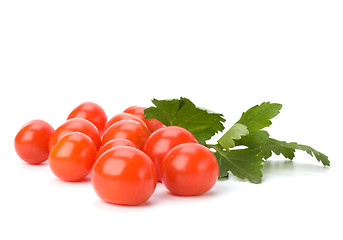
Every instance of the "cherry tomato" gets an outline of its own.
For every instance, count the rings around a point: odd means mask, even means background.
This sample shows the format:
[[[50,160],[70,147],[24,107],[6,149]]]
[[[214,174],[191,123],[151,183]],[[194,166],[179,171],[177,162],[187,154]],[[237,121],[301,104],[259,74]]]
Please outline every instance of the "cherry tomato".
[[[97,128],[101,135],[104,131],[107,120],[107,117],[105,111],[98,104],[91,102],[84,102],[73,109],[71,113],[68,115],[67,120],[74,118],[83,118],[93,123]]]
[[[198,143],[195,137],[187,130],[183,128],[176,126],[166,126],[168,127],[161,128],[157,130],[153,133],[151,135],[147,140],[143,150],[154,162],[157,170],[157,175],[158,181],[161,181],[160,172],[160,164],[162,160],[169,150],[176,146],[180,144],[189,142],[194,143]]]
[[[77,181],[81,180],[88,175],[91,170],[94,163],[97,151],[96,147],[91,139],[86,135],[82,133],[78,132],[70,132],[72,133],[65,134],[55,145],[51,151],[49,157],[49,164],[50,168],[55,175],[59,178],[64,181]]]
[[[144,110],[146,109],[145,107],[135,106],[131,106],[127,108],[122,112],[124,112],[139,116],[142,118],[144,118],[145,114],[144,115]]]
[[[150,132],[153,132],[161,128],[165,127],[163,123],[155,119],[144,119],[143,121],[145,122]]]
[[[113,139],[125,139],[129,140],[139,149],[143,149],[145,143],[150,134],[149,130],[140,123],[136,121],[132,120],[122,120],[115,123],[110,127],[107,130],[104,134],[102,140],[102,145]]]
[[[210,190],[215,184],[217,180],[219,172],[218,164],[215,156],[209,149],[202,145],[194,143],[184,143],[175,147],[169,151],[161,163],[161,176],[163,184],[173,193],[177,195],[189,196],[196,195],[200,195]]]
[[[49,155],[49,140],[55,129],[48,123],[42,120],[32,120],[24,125],[17,134],[15,138],[14,144],[16,152],[20,158],[30,164],[39,164],[47,160]]]
[[[154,164],[146,154],[136,148],[125,146],[118,146],[107,151],[101,155],[94,165],[91,178],[94,189],[97,194],[103,201],[115,204],[128,205],[138,205],[148,200],[154,192],[156,185],[156,172]]]
[[[155,119],[147,119],[143,118],[145,117],[144,110],[147,108],[143,107],[135,106],[131,106],[124,110],[124,112],[129,113],[135,115],[139,117],[144,121],[148,128],[151,133],[152,133],[158,129],[164,127],[163,123]]]
[[[101,139],[98,130],[94,124],[87,120],[82,118],[73,118],[68,120],[55,130],[50,139],[49,146],[50,151],[53,147],[58,141],[58,140],[66,134],[72,132],[80,132],[85,134],[91,138],[94,142],[98,150],[101,144]]]
[[[113,139],[107,142],[102,146],[100,148],[97,153],[96,158],[97,159],[105,152],[108,150],[118,146],[125,146],[136,147],[132,142],[126,139]]]
[[[140,118],[139,117],[132,114],[126,113],[119,113],[110,119],[107,123],[105,129],[105,131],[112,125],[116,122],[123,120],[134,120],[140,123],[145,127],[147,128],[147,127],[144,121]]]

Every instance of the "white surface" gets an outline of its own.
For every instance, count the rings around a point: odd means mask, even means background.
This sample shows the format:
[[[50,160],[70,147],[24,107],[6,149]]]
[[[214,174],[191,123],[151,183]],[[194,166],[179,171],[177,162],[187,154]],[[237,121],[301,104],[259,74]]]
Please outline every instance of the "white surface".
[[[340,82],[343,76],[343,1],[186,1],[34,1],[11,1],[0,1],[0,45],[1,157],[0,180],[1,187],[0,218],[1,222],[0,239],[197,239],[342,239],[341,223],[342,209],[341,185],[342,159],[342,99]],[[76,105],[84,101],[93,101],[101,105],[110,117],[131,105],[150,106],[150,99],[174,98],[182,96],[188,97],[199,106],[225,114],[228,126],[237,121],[243,111],[264,101],[283,103],[283,109],[269,130],[272,136],[280,140],[295,141],[309,145],[327,154],[333,166],[325,169],[308,155],[298,151],[294,163],[284,163],[281,157],[275,157],[264,169],[263,184],[256,185],[233,178],[218,182],[209,193],[199,197],[177,197],[169,194],[163,185],[158,185],[155,193],[147,203],[138,207],[125,207],[106,204],[97,197],[89,182],[65,183],[58,180],[50,171],[48,165],[29,166],[18,158],[13,147],[14,136],[25,122],[38,118],[48,121],[56,128]]]

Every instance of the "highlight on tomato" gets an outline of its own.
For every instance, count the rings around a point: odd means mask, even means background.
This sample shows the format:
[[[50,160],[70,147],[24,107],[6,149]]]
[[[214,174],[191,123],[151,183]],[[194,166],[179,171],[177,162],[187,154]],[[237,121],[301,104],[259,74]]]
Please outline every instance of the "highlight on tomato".
[[[139,116],[141,118],[143,118],[145,116],[144,111],[146,109],[145,107],[135,106],[131,106],[127,108],[122,112],[124,112]]]
[[[160,164],[163,159],[168,152],[170,150],[174,147],[180,144],[185,143],[198,143],[197,139],[193,135],[192,133],[185,129],[181,127],[175,126],[166,126],[168,127],[161,128],[157,130],[153,133],[150,136],[146,141],[143,151],[150,157],[155,164],[157,172],[158,181],[161,181],[160,170]]]
[[[210,190],[215,184],[218,178],[219,172],[218,163],[213,153],[205,146],[195,143],[184,143],[175,147],[168,152],[161,163],[161,176],[162,182],[168,190],[177,195],[187,196],[200,195]]]
[[[119,113],[112,117],[107,123],[105,127],[105,131],[111,126],[115,123],[122,120],[132,120],[136,121],[140,123],[145,127],[148,128],[144,121],[139,117],[135,115],[128,113]]]
[[[96,158],[97,159],[105,152],[110,149],[115,148],[113,147],[124,146],[136,147],[130,140],[124,139],[113,139],[107,142],[102,146],[100,148],[97,153]]]
[[[144,146],[146,141],[150,135],[150,131],[140,123],[136,121],[132,120],[122,120],[111,125],[106,131],[103,136],[102,141],[102,145],[106,144],[109,141],[113,139],[126,139],[131,141],[138,149],[142,150]]]
[[[132,114],[137,116],[143,120],[147,126],[150,132],[152,133],[158,129],[164,127],[164,124],[156,119],[145,119],[144,116],[145,118],[144,110],[146,109],[145,107],[135,106],[131,106],[127,108],[126,108],[123,112]]]
[[[56,143],[65,135],[68,133],[73,132],[80,132],[85,134],[90,137],[93,141],[98,150],[101,145],[101,139],[98,130],[94,124],[87,120],[82,118],[72,118],[63,123],[62,125],[58,127],[52,135],[49,142],[49,149],[51,150]]]
[[[99,159],[95,163],[92,172],[91,178],[93,187],[97,195],[104,201],[110,203],[124,205],[138,205],[143,203],[149,199],[152,195],[154,193],[157,181],[155,166],[149,157],[141,151],[135,148],[127,146],[119,146],[111,149],[102,154]]]
[[[49,153],[49,142],[50,138],[54,131],[54,128],[50,124],[45,121],[36,119],[38,120],[33,120],[25,124],[19,131],[15,137],[14,144],[15,150],[19,157],[26,162],[30,164],[40,164],[44,162],[48,159]]]
[[[93,102],[84,102],[79,105],[73,109],[70,113],[67,118],[67,120],[74,118],[83,118],[89,121],[94,124],[97,128],[99,132],[100,135],[102,135],[105,129],[105,126],[107,122],[107,116],[103,108],[97,104]]]
[[[64,135],[54,146],[50,153],[48,162],[51,170],[59,179],[70,182],[79,181],[85,178],[90,172],[95,161],[97,150],[95,145],[91,138],[85,134],[78,132],[71,132]]]

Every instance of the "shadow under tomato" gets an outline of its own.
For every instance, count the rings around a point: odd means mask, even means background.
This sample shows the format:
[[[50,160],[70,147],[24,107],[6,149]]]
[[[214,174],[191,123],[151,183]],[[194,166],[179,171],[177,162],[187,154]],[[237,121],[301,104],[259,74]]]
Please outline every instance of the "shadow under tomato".
[[[35,168],[40,168],[48,166],[48,161],[42,162],[44,163],[34,164],[30,164],[24,161],[21,161],[21,166],[24,168],[32,168],[30,169]]]
[[[215,196],[219,195],[219,191],[217,191],[213,189],[209,190],[209,191],[199,195],[178,195],[173,193],[168,190],[165,190],[168,192],[166,193],[168,197],[173,197],[189,199],[193,199],[198,198],[196,199],[207,198],[211,198]]]
[[[154,204],[152,200],[151,202],[151,198],[149,199],[145,202],[139,205],[132,205],[116,204],[108,202],[106,202],[102,200],[98,197],[94,204],[99,208],[108,211],[112,209],[113,210],[118,210],[120,209],[124,211],[129,211],[133,209],[142,209],[153,206]]]
[[[91,184],[91,180],[90,176],[88,176],[80,180],[76,181],[64,181],[55,176],[55,178],[53,180],[53,184],[57,185],[61,185],[65,186],[66,185],[70,186],[75,185]]]
[[[199,201],[212,199],[221,194],[222,190],[223,190],[218,183],[218,186],[217,184],[211,189],[207,192],[203,194],[199,195],[194,195],[188,196],[178,195],[171,192],[161,183],[159,183],[157,188],[151,200],[152,200],[154,204],[170,204],[180,202],[186,202],[190,201],[193,202],[194,200]]]
[[[214,187],[209,191],[201,195],[189,196],[185,196],[177,195],[172,193],[161,183],[157,183],[155,191],[151,197],[145,202],[139,205],[133,205],[135,206],[127,205],[122,205],[105,202],[98,197],[95,203],[99,208],[107,210],[114,209],[120,209],[130,211],[130,209],[142,209],[154,207],[164,205],[170,204],[177,203],[181,201],[184,202],[197,200],[208,199],[213,198],[220,194],[223,189],[220,188],[220,186]]]
[[[156,189],[155,190],[153,194],[148,200],[141,204],[137,205],[123,205],[106,202],[97,197],[97,201],[95,203],[98,207],[106,210],[113,209],[124,209],[122,210],[129,209],[144,209],[148,207],[152,207],[162,203],[167,193],[167,189],[166,191],[162,191],[161,187],[165,187],[160,183],[157,183]]]

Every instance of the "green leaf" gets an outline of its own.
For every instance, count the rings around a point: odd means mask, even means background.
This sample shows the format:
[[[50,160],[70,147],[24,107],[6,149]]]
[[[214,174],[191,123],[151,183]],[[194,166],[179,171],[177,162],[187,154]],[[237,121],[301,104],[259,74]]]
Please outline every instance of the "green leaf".
[[[165,125],[168,126],[175,125],[174,122],[177,114],[182,105],[181,100],[176,99],[166,100],[161,100],[153,99],[152,102],[155,106],[156,107],[151,107],[144,110],[144,114],[146,114],[145,119],[154,118],[160,121]]]
[[[213,149],[219,165],[219,178],[228,178],[229,172],[241,179],[247,179],[253,183],[260,183],[263,177],[261,170],[263,166],[263,161],[271,157],[273,153],[280,155],[292,160],[296,150],[302,150],[314,157],[325,166],[331,166],[327,156],[311,147],[293,142],[280,141],[269,137],[268,131],[262,130],[272,124],[271,119],[278,115],[282,106],[281,104],[264,102],[251,108],[244,112],[239,120],[218,140],[218,144],[208,146],[205,142],[218,132],[224,130],[223,124],[225,120],[221,114],[211,112],[207,110],[195,106],[189,99],[180,97],[180,99],[160,100],[152,99],[153,106],[145,110],[146,119],[154,118],[160,121],[167,126],[180,126],[190,131],[197,139],[199,143]],[[243,149],[235,148],[237,146],[244,146],[248,148]]]
[[[277,103],[263,102],[262,104],[254,106],[242,114],[241,118],[238,122],[248,127],[249,132],[256,131],[264,128],[270,126],[272,122],[269,120],[271,119],[278,115],[282,106],[282,105]]]
[[[238,140],[242,138],[242,136],[249,134],[249,130],[248,130],[247,126],[244,125],[239,123],[236,123],[221,137],[218,141],[219,144],[226,149],[232,148],[236,145],[235,144],[234,140]]]
[[[239,140],[235,140],[236,146],[244,146],[248,147],[252,149],[261,150],[265,143],[269,138],[269,133],[266,131],[262,130],[258,130],[250,133],[248,135],[244,136]]]
[[[262,158],[258,155],[259,151],[250,149],[240,149],[228,151],[224,149],[219,147],[215,147],[215,155],[217,159],[220,171],[219,172],[219,178],[224,178],[228,176],[228,170],[234,175],[239,178],[243,179],[247,179],[253,183],[261,183],[263,175],[261,171],[262,167],[263,167],[262,162],[263,162]]]
[[[266,142],[266,143],[263,147],[262,152],[264,160],[265,159],[269,158],[271,156],[271,152],[273,152],[278,155],[281,154],[285,157],[289,159],[293,159],[295,150],[300,150],[304,151],[313,157],[314,157],[325,166],[330,166],[330,162],[327,156],[324,154],[316,150],[309,146],[296,143],[297,142],[289,142],[281,141],[271,138],[269,138]]]
[[[292,160],[294,157],[295,149],[289,145],[294,143],[288,143],[284,141],[281,141],[270,138],[268,138],[262,148],[261,153],[262,157],[266,160],[270,157],[272,156],[272,152],[278,155],[282,154],[285,158],[290,159]]]
[[[152,102],[155,106],[150,107],[144,110],[144,114],[146,114],[145,118],[148,119],[154,118],[160,121],[167,126],[179,126],[184,128],[191,132],[197,139],[200,144],[205,144],[206,140],[211,139],[213,135],[220,131],[224,130],[223,122],[226,122],[222,114],[214,113],[204,109],[195,106],[189,99],[181,97],[180,99],[162,100],[153,99]]]

